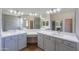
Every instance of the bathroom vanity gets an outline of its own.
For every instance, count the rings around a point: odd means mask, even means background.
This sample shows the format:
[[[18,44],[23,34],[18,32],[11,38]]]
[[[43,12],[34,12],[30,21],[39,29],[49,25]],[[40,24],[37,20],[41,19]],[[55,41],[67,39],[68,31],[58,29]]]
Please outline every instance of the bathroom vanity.
[[[23,49],[23,48],[27,47],[27,43],[26,45],[27,41],[27,39],[26,32],[21,30],[16,30],[12,31],[2,32],[2,50],[5,51],[15,51]]]
[[[71,33],[67,33],[63,32],[59,33],[55,31],[40,31],[38,34],[38,47],[39,47],[47,51],[77,51],[78,49],[79,41],[76,36],[75,34]]]

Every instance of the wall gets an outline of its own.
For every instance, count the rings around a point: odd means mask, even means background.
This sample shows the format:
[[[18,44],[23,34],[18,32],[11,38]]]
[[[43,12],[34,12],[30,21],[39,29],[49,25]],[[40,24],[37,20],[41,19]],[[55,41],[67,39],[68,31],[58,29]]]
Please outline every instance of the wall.
[[[1,37],[2,25],[2,9],[0,7],[0,50],[2,50],[2,46]]]
[[[79,39],[79,9],[76,9],[76,33]]]
[[[75,13],[76,17],[75,19],[76,23],[75,28],[75,32],[79,40],[79,7],[78,10],[77,8],[75,12],[77,13]],[[79,52],[79,44],[77,44],[77,48]]]
[[[20,20],[18,17],[10,15],[7,15],[3,14],[2,17],[2,22],[3,28],[2,26],[4,32],[5,31],[10,30],[19,29],[21,25],[20,22],[21,18]]]
[[[74,29],[75,25],[74,27],[75,23],[75,9],[72,10],[74,11],[68,10],[70,11],[65,11],[54,14],[51,15],[51,20],[62,21],[64,21],[66,19],[72,19],[73,21],[73,28],[72,28],[74,33],[75,30]]]

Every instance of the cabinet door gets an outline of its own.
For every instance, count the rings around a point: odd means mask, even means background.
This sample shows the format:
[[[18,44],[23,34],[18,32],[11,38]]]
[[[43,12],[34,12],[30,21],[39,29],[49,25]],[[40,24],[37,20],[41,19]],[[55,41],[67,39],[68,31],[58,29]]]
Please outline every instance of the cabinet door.
[[[26,42],[27,44],[27,39],[25,34],[20,34],[19,36],[18,47],[19,50],[26,47],[27,46]]]
[[[63,40],[58,38],[58,40],[56,37],[56,51],[63,51],[64,47],[63,44]]]
[[[38,47],[39,47],[43,49],[44,49],[43,46],[43,34],[38,34]]]
[[[18,50],[18,35],[14,35],[16,36],[12,36],[11,39],[14,43],[13,46],[13,50],[16,51]]]
[[[5,51],[15,51],[16,50],[17,42],[15,38],[13,37],[6,37],[5,40]]]
[[[47,51],[54,51],[55,49],[55,38],[50,37],[45,35],[44,38],[44,49]]]

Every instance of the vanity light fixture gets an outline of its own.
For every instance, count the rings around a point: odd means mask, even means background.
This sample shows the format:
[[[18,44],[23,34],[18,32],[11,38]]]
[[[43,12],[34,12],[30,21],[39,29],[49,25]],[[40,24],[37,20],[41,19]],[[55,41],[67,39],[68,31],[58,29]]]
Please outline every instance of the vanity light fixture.
[[[13,13],[15,11],[11,10],[10,9],[10,13]]]
[[[55,9],[54,8],[53,13],[56,13],[57,10]]]
[[[45,12],[48,14],[50,14],[50,12],[48,11]]]
[[[21,16],[22,15],[25,13],[21,12]]]
[[[35,13],[35,16],[37,16],[37,13]]]
[[[17,14],[16,10],[15,12],[14,10],[14,14]]]
[[[22,13],[20,11],[16,14],[20,15]]]
[[[61,11],[61,8],[59,8],[55,9],[59,12]]]
[[[25,13],[22,12],[13,10],[9,10],[11,14],[18,15],[23,15]]]
[[[39,14],[35,13],[29,13],[30,16],[37,16]]]
[[[53,11],[51,10],[48,11],[51,13],[53,13]]]
[[[29,16],[32,16],[32,13],[29,13]]]
[[[25,17],[24,19],[26,19]]]

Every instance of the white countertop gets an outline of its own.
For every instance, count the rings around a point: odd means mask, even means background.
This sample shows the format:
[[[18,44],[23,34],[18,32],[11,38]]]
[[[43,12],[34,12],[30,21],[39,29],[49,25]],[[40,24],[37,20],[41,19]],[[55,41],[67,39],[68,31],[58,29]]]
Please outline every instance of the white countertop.
[[[27,35],[37,35],[40,30],[41,29],[28,29],[24,30],[27,32]]]
[[[78,38],[76,36],[74,33],[70,33],[62,32],[58,33],[57,31],[39,31],[41,32],[37,32],[39,33],[47,35],[53,37],[60,38],[61,39],[70,41],[75,42],[79,42]]]
[[[24,30],[16,30],[4,32],[1,33],[1,36],[4,37],[15,35],[22,34],[23,33],[27,33],[27,36],[33,36],[31,37],[35,36],[39,35],[37,34],[39,33],[47,35],[52,37],[56,37],[61,39],[75,42],[79,42],[79,41],[75,34],[74,33],[70,33],[62,32],[60,34],[56,31],[46,30],[34,29],[28,29]]]
[[[24,30],[14,30],[10,31],[2,32],[1,35],[2,38],[5,37],[16,35],[26,33]]]

